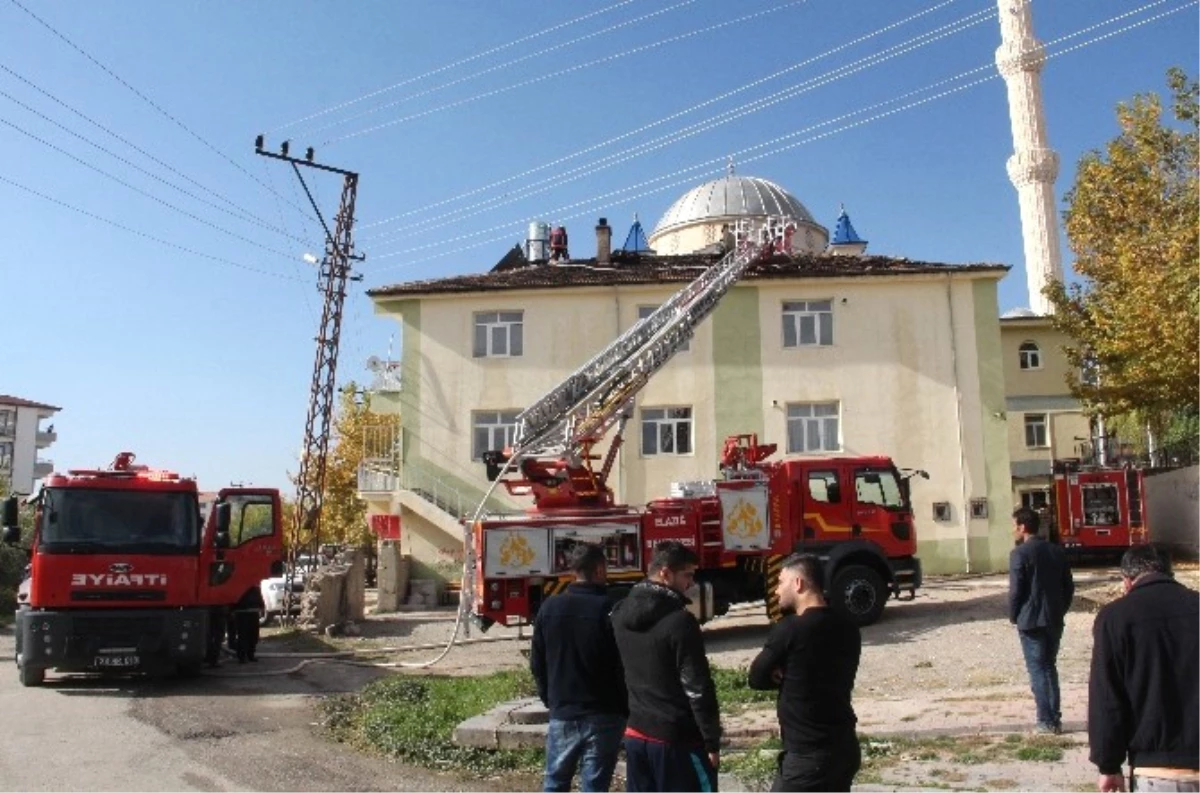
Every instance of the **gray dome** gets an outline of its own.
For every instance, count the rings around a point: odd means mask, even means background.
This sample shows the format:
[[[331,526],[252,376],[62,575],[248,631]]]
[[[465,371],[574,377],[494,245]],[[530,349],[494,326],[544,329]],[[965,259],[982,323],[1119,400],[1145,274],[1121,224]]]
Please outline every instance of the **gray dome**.
[[[812,216],[799,200],[778,185],[765,179],[731,174],[719,179],[705,183],[687,192],[670,207],[656,225],[654,234],[685,224],[723,217],[742,216],[788,215],[797,220],[815,224]]]

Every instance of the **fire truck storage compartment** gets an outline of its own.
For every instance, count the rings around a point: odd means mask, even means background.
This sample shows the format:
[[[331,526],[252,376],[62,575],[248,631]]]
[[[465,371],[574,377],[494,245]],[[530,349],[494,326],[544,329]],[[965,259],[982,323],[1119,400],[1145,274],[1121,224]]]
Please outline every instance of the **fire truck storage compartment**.
[[[607,522],[585,525],[570,525],[551,528],[553,551],[553,573],[558,574],[569,574],[570,553],[577,545],[586,543],[600,546],[604,550],[608,572],[640,571],[641,567],[639,555],[639,534],[638,525]]]
[[[545,528],[512,527],[506,528],[491,526],[484,531],[484,560],[488,578],[514,578],[549,575],[551,571],[551,561],[549,531]]]
[[[717,489],[722,509],[722,530],[724,546],[729,551],[763,551],[771,548],[771,534],[768,510],[768,490],[766,481],[736,481],[719,483]]]

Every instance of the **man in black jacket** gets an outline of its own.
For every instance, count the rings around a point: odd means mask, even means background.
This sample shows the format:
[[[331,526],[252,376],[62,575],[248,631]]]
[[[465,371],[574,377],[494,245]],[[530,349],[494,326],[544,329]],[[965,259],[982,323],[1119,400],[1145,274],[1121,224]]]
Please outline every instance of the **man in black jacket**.
[[[1056,734],[1061,732],[1061,707],[1057,660],[1066,614],[1073,599],[1074,583],[1065,553],[1060,546],[1048,542],[1038,534],[1039,519],[1036,513],[1027,507],[1014,511],[1014,534],[1017,544],[1009,556],[1009,618],[1017,627],[1036,705],[1037,732]]]
[[[684,594],[693,585],[698,559],[695,553],[675,540],[657,544],[646,578],[612,611],[613,628],[624,665],[629,697],[629,717],[625,735],[627,791],[716,791],[721,732],[718,705],[698,621],[685,608],[689,601]]]
[[[861,636],[857,626],[834,613],[824,599],[824,569],[819,559],[813,554],[794,554],[783,561],[777,589],[780,608],[788,615],[772,627],[765,646],[749,669],[749,685],[758,690],[779,689],[777,707],[783,746],[772,791],[849,791],[862,760],[856,733],[856,715],[852,706],[852,694],[861,653]]]
[[[1128,549],[1120,565],[1126,595],[1100,609],[1095,621],[1088,707],[1090,759],[1099,769],[1099,791],[1124,791],[1121,765],[1128,757],[1131,790],[1200,791],[1200,595],[1174,580],[1166,552],[1149,544]]]
[[[577,768],[580,774],[580,791],[608,791],[619,752],[627,710],[623,671],[609,617],[611,603],[606,590],[607,568],[603,550],[593,544],[579,544],[569,553],[568,562],[576,580],[568,586],[566,592],[545,601],[537,613],[530,662],[540,699],[549,709],[550,720],[547,738],[544,786],[545,791],[569,791]]]

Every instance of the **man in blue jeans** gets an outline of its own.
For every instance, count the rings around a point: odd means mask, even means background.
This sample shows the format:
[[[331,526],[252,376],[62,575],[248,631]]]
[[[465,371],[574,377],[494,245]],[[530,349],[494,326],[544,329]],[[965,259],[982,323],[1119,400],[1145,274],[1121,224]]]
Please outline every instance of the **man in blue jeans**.
[[[611,602],[606,591],[607,570],[604,552],[598,546],[582,543],[571,550],[567,561],[576,579],[563,594],[549,598],[541,606],[535,620],[530,662],[540,698],[549,710],[550,719],[547,740],[544,791],[569,791],[575,772],[580,771],[580,791],[608,791],[625,727],[628,709],[623,669],[610,621]]]
[[[1057,660],[1066,614],[1072,602],[1074,591],[1072,574],[1063,549],[1038,535],[1039,519],[1036,513],[1027,507],[1014,511],[1014,534],[1017,544],[1009,556],[1009,619],[1017,627],[1036,705],[1036,732],[1054,734],[1061,733],[1061,708]]]

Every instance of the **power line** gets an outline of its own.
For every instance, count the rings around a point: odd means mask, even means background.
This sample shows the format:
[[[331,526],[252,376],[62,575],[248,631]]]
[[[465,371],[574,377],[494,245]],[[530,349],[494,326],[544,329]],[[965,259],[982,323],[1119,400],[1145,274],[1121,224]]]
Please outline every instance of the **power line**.
[[[681,0],[672,5],[575,38],[542,48],[528,54],[417,92],[324,125],[312,130],[312,134],[336,127],[369,116],[411,100],[426,96],[532,59],[542,59],[552,52],[572,46],[578,43],[634,25],[694,3],[697,0]]]
[[[94,165],[6,119],[0,117],[0,123],[33,140],[63,155],[89,169],[184,216],[240,241],[284,258],[293,258],[293,255],[269,247],[237,233],[216,225],[205,219],[177,206],[122,179]]]
[[[998,14],[996,9],[975,12],[956,21],[810,79],[668,133],[568,170],[508,193],[466,206],[439,217],[429,218],[377,235],[375,239],[380,240],[404,233],[422,233],[455,224],[464,218],[477,215],[499,206],[515,203],[529,196],[546,192],[611,166],[668,146],[766,108],[829,84],[923,47],[987,21]]]
[[[303,301],[311,320],[316,324],[317,318],[306,290],[302,290]],[[287,226],[281,204],[276,197],[275,202],[275,207],[280,223],[286,227]],[[298,263],[293,258],[291,261],[293,271],[299,281],[303,281]],[[262,160],[262,166],[267,178],[268,183],[272,183],[273,179],[270,175],[270,171],[265,160]]]
[[[81,134],[71,129],[0,89],[0,95],[61,130],[108,155],[120,162],[198,202],[243,221],[250,221],[246,217],[231,209],[201,197],[138,165]],[[265,229],[300,242],[306,241],[294,236],[284,229],[261,222],[254,223]]]
[[[951,4],[957,0],[944,0],[915,14],[885,26],[759,79],[676,112],[650,123],[577,151],[475,189],[380,220],[361,225],[361,230],[389,223],[416,214],[426,212],[556,166],[614,143],[639,134],[745,91],[899,27]]]
[[[243,166],[218,149],[174,116],[83,49],[69,38],[33,12],[18,0],[10,0],[11,3],[19,8],[58,38],[122,85],[166,118],[178,126],[211,151],[265,189],[270,190],[269,186],[264,183]],[[303,215],[306,214],[299,205],[291,205]]]
[[[220,199],[249,218],[262,223],[266,222],[227,197],[190,177],[124,137],[55,96],[15,71],[0,62],[0,69],[60,106],[151,160],[156,164],[206,192]]]
[[[749,14],[653,42],[535,77],[422,111],[414,114],[378,124],[359,131],[341,135],[322,142],[322,146],[330,145],[433,114],[551,79],[607,62],[623,58],[678,41],[772,13],[806,2],[806,0],[788,0],[788,2],[770,9]]]
[[[896,97],[744,149],[737,153],[741,162],[752,162],[781,153],[952,95],[998,78],[993,64],[989,63]],[[692,175],[627,196],[623,200],[650,195],[695,180],[694,172],[707,168],[714,174],[724,158],[715,158],[674,172],[624,188],[570,204],[542,215],[552,215],[567,220],[593,213],[594,207],[565,217],[562,212],[588,203],[623,195],[653,184],[685,174]],[[427,245],[372,256],[375,261],[435,247],[450,249],[425,257],[373,270],[372,275],[455,254],[465,250],[506,241],[509,235],[467,245],[451,245],[498,229],[512,227],[511,223]],[[960,80],[983,71],[992,72],[987,75],[810,137],[755,154],[750,153],[829,125]],[[1191,0],[1185,4],[1137,21],[1046,55],[1048,59],[1071,53],[1158,20],[1198,4],[1200,0]],[[1120,14],[1048,42],[1047,47],[1066,41],[1167,2],[1167,0],[1156,0],[1131,11]]]
[[[135,235],[183,252],[240,269],[283,280],[297,280],[287,276],[234,261],[218,256],[195,250],[130,227],[67,203],[8,178],[0,173],[0,182],[4,182],[18,189],[64,208]]]
[[[481,52],[374,91],[296,120],[283,124],[271,131],[283,130],[337,111],[382,94],[427,78],[542,36],[609,12],[631,3],[636,0],[621,0],[613,5],[583,15]]]

